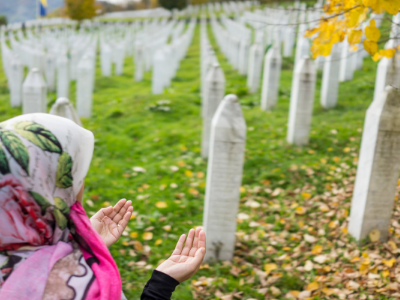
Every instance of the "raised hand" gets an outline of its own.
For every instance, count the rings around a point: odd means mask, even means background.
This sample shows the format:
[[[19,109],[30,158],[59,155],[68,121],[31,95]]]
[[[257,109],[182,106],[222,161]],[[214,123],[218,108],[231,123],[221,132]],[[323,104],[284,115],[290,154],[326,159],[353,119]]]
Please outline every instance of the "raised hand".
[[[90,219],[92,226],[100,235],[107,246],[108,247],[115,243],[119,239],[126,227],[129,221],[133,211],[132,202],[125,199],[121,199],[114,207],[110,206],[99,211]]]
[[[170,257],[159,266],[158,265],[157,270],[166,274],[172,277],[181,283],[182,282],[188,279],[197,272],[202,262],[206,252],[206,237],[205,232],[200,228],[195,229],[197,230],[191,229],[185,242],[186,235],[184,233],[180,238],[175,249]]]

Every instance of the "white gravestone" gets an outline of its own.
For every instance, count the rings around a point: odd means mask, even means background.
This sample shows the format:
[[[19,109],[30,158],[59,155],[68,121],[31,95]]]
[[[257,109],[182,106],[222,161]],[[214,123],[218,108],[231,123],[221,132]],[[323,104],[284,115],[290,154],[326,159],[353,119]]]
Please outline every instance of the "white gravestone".
[[[263,83],[262,87],[261,104],[261,108],[268,111],[272,110],[276,105],[278,99],[279,91],[279,85],[281,70],[282,58],[278,47],[272,47],[267,53],[265,57],[264,68]]]
[[[69,63],[66,53],[62,53],[58,59],[57,60],[57,97],[59,98],[63,97],[68,98],[69,96],[70,79],[69,72],[70,72]]]
[[[77,95],[77,101],[76,101],[78,116],[83,117],[90,118],[92,113],[92,108],[93,86],[93,75],[94,77],[93,70],[92,61],[89,56],[84,56],[81,60],[78,66],[77,71],[77,89],[76,87]]]
[[[55,58],[52,53],[48,53],[46,56],[45,63],[45,70],[46,82],[48,91],[54,91],[55,89],[55,70],[56,72]]]
[[[231,260],[233,256],[235,241],[236,223],[236,219],[238,211],[243,168],[246,137],[246,126],[238,99],[235,95],[227,95],[220,104],[213,118],[211,132],[206,191],[203,225],[207,236],[207,249],[205,261],[222,260]]]
[[[144,58],[143,47],[141,43],[137,43],[135,49],[134,63],[135,67],[135,81],[138,82],[142,81],[144,76]]]
[[[308,143],[311,124],[313,106],[316,80],[316,69],[313,61],[310,58],[306,57],[300,61],[295,70],[293,79],[290,106],[287,140],[290,144],[294,144],[298,146],[306,145]]]
[[[115,74],[119,76],[122,75],[124,66],[125,56],[125,46],[123,43],[119,43],[115,48],[115,70]]]
[[[101,63],[101,67],[102,75],[105,76],[111,76],[112,74],[112,55],[111,48],[109,45],[105,44],[103,44],[101,53],[100,57]]]
[[[239,65],[238,70],[240,75],[247,75],[248,68],[249,54],[250,44],[246,39],[242,39],[240,43],[239,56]]]
[[[202,139],[202,157],[208,157],[209,151],[209,144],[211,127],[211,123],[214,115],[220,103],[225,95],[225,77],[223,72],[219,64],[214,64],[210,69],[206,78],[206,87],[204,101],[203,105],[204,111]]]
[[[165,69],[166,65],[166,58],[163,50],[159,50],[155,53],[154,58],[154,62],[152,76],[152,93],[155,94],[162,94],[164,90],[165,82],[166,78],[165,77],[167,70]]]
[[[58,98],[54,104],[51,108],[49,114],[60,116],[69,119],[73,121],[77,124],[81,126],[82,126],[82,124],[80,120],[78,115],[73,106],[67,98]]]
[[[47,88],[41,73],[39,69],[33,68],[28,74],[23,84],[23,106],[22,113],[25,114],[42,112],[45,113],[47,112]]]
[[[321,105],[326,109],[334,108],[337,104],[338,96],[339,84],[340,62],[341,57],[340,46],[339,44],[334,45],[332,50],[331,55],[325,58],[322,86],[321,97]]]
[[[353,79],[354,71],[354,67],[352,59],[352,57],[358,54],[355,52],[351,52],[350,50],[350,46],[346,39],[342,42],[341,57],[340,77],[340,82],[350,81]]]
[[[17,56],[15,56],[12,60],[9,73],[10,73],[10,79],[11,79],[9,84],[10,88],[10,95],[11,105],[12,107],[16,107],[21,106],[22,102],[22,88],[24,72],[23,66],[21,62]]]
[[[248,69],[247,86],[249,90],[250,93],[256,93],[259,88],[262,69],[263,51],[263,47],[258,43],[254,43],[251,47],[250,49]]]
[[[381,241],[386,241],[388,236],[388,232],[393,209],[400,166],[400,94],[395,88],[387,87],[380,97],[374,100],[367,111],[365,120],[355,185],[352,201],[349,226],[349,233],[359,241],[367,237],[372,230],[379,230]]]
[[[400,60],[396,56],[390,59],[385,57],[379,62],[377,72],[375,85],[374,96],[374,101],[381,96],[387,86],[392,86],[396,88],[400,88]]]

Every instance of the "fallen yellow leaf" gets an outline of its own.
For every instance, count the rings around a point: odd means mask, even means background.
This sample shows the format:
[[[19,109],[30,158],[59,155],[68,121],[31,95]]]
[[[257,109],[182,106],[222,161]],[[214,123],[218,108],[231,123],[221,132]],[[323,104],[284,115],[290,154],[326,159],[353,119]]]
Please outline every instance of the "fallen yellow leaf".
[[[156,247],[157,246],[161,244],[162,242],[162,240],[161,239],[157,239],[155,242]]]
[[[334,290],[329,288],[323,288],[322,291],[323,293],[329,296],[333,294],[335,294]]]
[[[319,289],[319,283],[317,282],[312,282],[308,284],[306,288],[307,291],[314,291],[318,289]]]
[[[162,227],[164,230],[168,232],[171,231],[171,226],[170,225],[166,225]]]
[[[145,232],[142,237],[143,237],[144,240],[151,240],[153,237],[153,233],[151,232]]]
[[[130,235],[131,238],[137,238],[138,237],[138,233],[136,232],[131,232]]]
[[[158,202],[155,204],[157,208],[164,208],[168,207],[167,203],[165,202],[160,202],[162,201]]]
[[[273,263],[268,263],[270,264],[265,264],[264,267],[265,272],[268,276],[274,269],[275,271],[278,267],[277,265]]]
[[[386,265],[386,266],[390,268],[394,266],[393,265],[396,263],[396,259],[393,258],[389,260],[382,260],[382,263]]]
[[[380,238],[380,231],[377,229],[372,230],[369,234],[369,238],[371,242],[377,242]]]
[[[303,215],[306,213],[306,209],[304,207],[300,206],[296,208],[296,211],[295,209],[296,214]]]
[[[321,254],[323,249],[323,247],[319,245],[318,245],[314,246],[314,247],[311,252],[316,255]]]

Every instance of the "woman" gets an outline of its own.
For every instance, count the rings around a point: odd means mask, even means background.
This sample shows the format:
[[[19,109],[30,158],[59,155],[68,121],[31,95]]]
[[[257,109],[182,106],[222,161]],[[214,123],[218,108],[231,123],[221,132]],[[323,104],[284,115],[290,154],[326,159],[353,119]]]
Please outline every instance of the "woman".
[[[28,114],[11,119],[0,124],[0,299],[14,300],[59,299],[121,299],[121,281],[117,267],[107,248],[118,240],[126,226],[132,213],[131,201],[120,200],[115,207],[104,208],[89,220],[81,206],[84,180],[89,168],[94,146],[93,134],[67,119],[46,114]],[[196,273],[204,257],[205,251],[205,233],[200,229],[190,231],[185,243],[185,235],[181,236],[171,257],[158,267],[143,291],[142,299],[169,299],[176,286]]]

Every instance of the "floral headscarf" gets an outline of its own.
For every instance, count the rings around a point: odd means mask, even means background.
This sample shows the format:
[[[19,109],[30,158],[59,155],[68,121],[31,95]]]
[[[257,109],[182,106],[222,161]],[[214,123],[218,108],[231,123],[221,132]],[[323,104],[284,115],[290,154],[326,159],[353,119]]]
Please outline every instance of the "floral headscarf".
[[[121,282],[118,270],[105,244],[91,226],[88,218],[76,197],[83,185],[92,157],[94,145],[94,135],[66,118],[39,113],[23,115],[9,120],[0,124],[0,299],[14,300],[59,299],[121,299]]]

